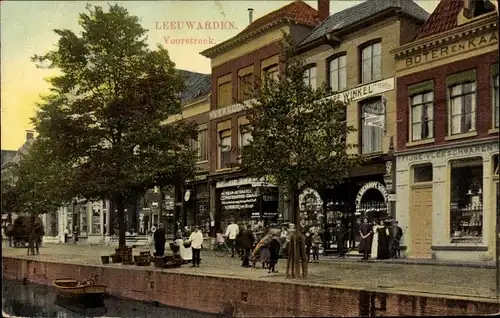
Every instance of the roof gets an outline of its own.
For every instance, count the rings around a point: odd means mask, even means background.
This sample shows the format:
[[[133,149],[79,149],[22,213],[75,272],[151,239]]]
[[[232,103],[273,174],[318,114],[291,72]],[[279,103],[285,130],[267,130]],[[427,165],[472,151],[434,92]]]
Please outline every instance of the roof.
[[[399,10],[406,14],[419,20],[425,21],[429,17],[429,13],[422,8],[412,0],[367,0],[367,1],[341,11],[332,15],[315,28],[298,46],[303,46],[321,38],[326,34],[333,31],[337,31],[360,22],[366,19],[385,11],[389,9],[394,9]]]
[[[422,27],[417,35],[416,40],[424,38],[433,35],[451,30],[457,26],[457,17],[464,5],[464,1],[456,0],[442,0],[438,5],[434,11],[429,18]]]
[[[31,147],[32,146],[35,139],[28,139],[30,140],[26,140],[23,144],[17,151],[12,151],[14,152],[13,156],[12,154],[7,155],[9,156],[8,160],[4,160],[3,156],[4,154],[4,150],[2,150],[2,159],[1,168],[3,169],[12,164],[18,164],[20,161],[22,156],[26,154],[27,152]]]
[[[17,151],[13,150],[1,150],[1,166],[4,166],[5,163],[10,162],[15,155],[16,155]]]
[[[185,86],[183,93],[181,95],[181,99],[183,103],[187,103],[195,100],[203,96],[207,96],[211,91],[211,75],[183,70],[178,70],[183,78]]]
[[[242,42],[247,38],[252,36],[253,33],[258,32],[265,27],[286,19],[288,19],[297,24],[305,25],[311,27],[317,26],[319,22],[317,10],[313,8],[301,0],[295,0],[295,1],[287,5],[269,13],[254,21],[239,33],[235,36],[200,53],[202,56],[210,57],[215,54],[220,50],[226,47]]]

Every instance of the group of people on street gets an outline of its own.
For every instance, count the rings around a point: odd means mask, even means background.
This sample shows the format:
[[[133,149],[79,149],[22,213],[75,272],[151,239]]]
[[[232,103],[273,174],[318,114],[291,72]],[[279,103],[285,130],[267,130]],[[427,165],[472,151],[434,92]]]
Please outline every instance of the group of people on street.
[[[203,243],[203,234],[199,226],[194,226],[194,231],[190,232],[187,228],[184,228],[184,232],[179,229],[175,235],[173,244],[178,247],[180,256],[184,261],[192,263],[192,267],[199,267],[201,262],[201,251]],[[153,236],[155,247],[155,256],[162,256],[165,254],[166,234],[164,225],[161,223],[154,233]]]
[[[369,259],[369,257],[379,259],[400,258],[400,241],[403,235],[403,230],[398,226],[398,221],[392,220],[386,220],[384,221],[376,220],[371,224],[369,223],[366,217],[360,227],[360,239],[359,252],[363,254],[363,260]]]

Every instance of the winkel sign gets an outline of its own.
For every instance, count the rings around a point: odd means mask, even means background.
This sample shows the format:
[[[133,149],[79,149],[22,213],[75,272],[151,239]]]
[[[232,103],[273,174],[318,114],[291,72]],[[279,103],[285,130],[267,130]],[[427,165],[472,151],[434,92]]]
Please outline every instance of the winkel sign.
[[[388,91],[394,90],[395,84],[394,77],[386,79],[365,85],[337,94],[327,97],[336,101],[337,100],[347,103],[354,101],[363,99],[377,95],[381,94]]]

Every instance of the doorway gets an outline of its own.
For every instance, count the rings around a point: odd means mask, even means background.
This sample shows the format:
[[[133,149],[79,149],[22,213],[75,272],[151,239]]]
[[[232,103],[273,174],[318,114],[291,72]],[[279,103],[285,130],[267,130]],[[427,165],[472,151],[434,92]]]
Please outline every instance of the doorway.
[[[432,257],[431,249],[432,243],[432,232],[433,228],[432,224],[433,200],[433,169],[432,164],[425,164],[413,167],[412,172],[412,183],[410,193],[410,239],[409,258],[413,258],[428,259]]]

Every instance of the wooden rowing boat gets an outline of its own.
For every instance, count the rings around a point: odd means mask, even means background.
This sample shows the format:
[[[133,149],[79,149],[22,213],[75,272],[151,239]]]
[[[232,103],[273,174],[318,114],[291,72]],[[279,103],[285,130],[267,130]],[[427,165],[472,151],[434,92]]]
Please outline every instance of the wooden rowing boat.
[[[53,282],[59,296],[70,299],[86,301],[91,301],[91,302],[102,299],[105,293],[107,286],[103,284],[98,284],[94,282],[80,282],[77,280],[67,278],[69,279],[55,279]]]

